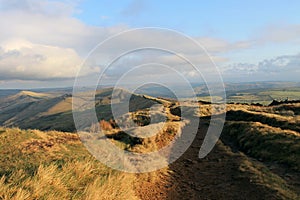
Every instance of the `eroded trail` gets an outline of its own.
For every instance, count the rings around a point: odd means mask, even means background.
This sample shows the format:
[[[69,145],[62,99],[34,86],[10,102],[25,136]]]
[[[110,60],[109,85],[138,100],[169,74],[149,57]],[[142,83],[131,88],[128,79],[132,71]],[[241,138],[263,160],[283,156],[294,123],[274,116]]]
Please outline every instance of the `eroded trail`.
[[[172,172],[165,176],[162,172],[156,172],[159,179],[153,182],[143,181],[142,186],[137,189],[138,196],[142,199],[298,199],[297,192],[289,190],[288,188],[284,191],[280,190],[281,185],[275,181],[276,175],[270,173],[267,167],[262,163],[254,159],[250,158],[238,151],[233,151],[230,147],[223,144],[221,140],[217,143],[212,152],[204,159],[198,159],[199,150],[205,136],[208,127],[208,123],[202,120],[199,127],[197,135],[194,141],[187,151],[175,162],[168,167]],[[272,176],[275,176],[274,181]]]
[[[173,199],[262,199],[274,199],[273,191],[269,191],[265,188],[259,187],[251,182],[250,177],[242,173],[239,168],[241,164],[246,158],[239,153],[233,153],[228,147],[224,146],[222,142],[218,142],[214,149],[205,159],[198,159],[198,153],[208,126],[201,122],[196,139],[186,153],[178,160],[170,166],[171,169],[174,173],[172,180],[177,184],[173,191],[169,192],[168,198]]]

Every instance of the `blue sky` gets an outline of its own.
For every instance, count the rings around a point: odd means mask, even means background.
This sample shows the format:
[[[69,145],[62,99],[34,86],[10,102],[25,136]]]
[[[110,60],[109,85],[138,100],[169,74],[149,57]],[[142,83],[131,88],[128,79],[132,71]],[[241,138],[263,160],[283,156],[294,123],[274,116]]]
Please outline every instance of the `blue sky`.
[[[74,15],[89,25],[106,26],[112,26],[118,24],[125,24],[131,27],[154,26],[175,29],[183,32],[192,36],[206,35],[215,36],[235,41],[238,40],[246,39],[262,29],[269,25],[283,24],[287,23],[290,24],[299,23],[300,19],[299,11],[300,1],[288,1],[286,4],[281,1],[260,1],[256,0],[252,1],[215,1],[168,1],[151,0],[145,1],[141,0],[132,1],[128,0],[122,1],[90,1],[86,0],[79,3],[78,8],[80,12]]]
[[[300,1],[220,1],[178,1],[138,0],[111,1],[105,0],[98,1],[93,0],[0,0],[0,24],[2,32],[0,39],[0,88],[63,86],[71,86],[81,63],[93,47],[110,36],[131,28],[154,27],[173,29],[194,38],[206,48],[218,66],[225,81],[237,82],[242,81],[298,81],[300,58],[300,17],[299,13]],[[103,68],[100,62],[95,66],[91,66],[84,71],[85,80],[91,74],[100,73]],[[272,72],[270,76],[266,74]]]

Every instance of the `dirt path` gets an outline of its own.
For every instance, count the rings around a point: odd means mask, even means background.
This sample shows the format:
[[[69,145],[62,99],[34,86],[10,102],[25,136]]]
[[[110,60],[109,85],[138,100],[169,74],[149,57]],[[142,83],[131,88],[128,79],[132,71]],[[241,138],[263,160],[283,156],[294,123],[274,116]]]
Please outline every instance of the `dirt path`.
[[[180,159],[170,165],[169,167],[172,173],[169,175],[158,174],[161,172],[156,172],[161,178],[155,182],[150,182],[144,181],[137,190],[138,196],[142,199],[179,199],[183,200],[198,199],[228,199],[232,200],[237,199],[280,199],[275,190],[263,185],[258,184],[255,180],[255,174],[241,169],[242,163],[255,163],[256,161],[249,158],[239,152],[233,152],[229,147],[224,145],[222,142],[218,142],[214,149],[205,159],[198,159],[198,153],[207,129],[207,122],[201,120],[197,136],[193,143]]]

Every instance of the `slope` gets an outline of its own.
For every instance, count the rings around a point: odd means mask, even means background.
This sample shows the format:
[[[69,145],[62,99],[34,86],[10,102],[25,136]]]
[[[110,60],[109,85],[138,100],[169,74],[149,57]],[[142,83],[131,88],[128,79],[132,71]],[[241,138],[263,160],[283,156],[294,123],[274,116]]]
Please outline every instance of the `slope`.
[[[78,137],[74,134],[53,131],[47,132],[43,132],[36,130],[27,130],[0,128],[0,199],[8,200],[13,199],[23,200],[28,199],[47,199],[51,200],[58,199],[120,199],[138,199],[135,194],[133,184],[136,178],[131,174],[121,173],[110,169],[95,160],[86,150],[83,146]]]
[[[44,93],[38,93],[27,91],[23,91],[15,95],[0,99],[0,125],[8,127],[14,126],[26,129],[31,128],[43,130],[53,130],[73,132],[75,128],[72,111],[72,95],[66,94],[60,96]],[[95,104],[96,111],[99,121],[103,119],[107,120],[112,119],[111,108],[111,103],[121,104],[124,99],[130,97],[130,111],[134,111],[151,107],[156,102],[141,95],[132,94],[120,89],[116,90],[117,95],[113,100],[112,97],[113,88],[105,88],[107,89],[96,90],[95,102],[90,102]],[[83,114],[89,112],[89,110],[83,110]]]

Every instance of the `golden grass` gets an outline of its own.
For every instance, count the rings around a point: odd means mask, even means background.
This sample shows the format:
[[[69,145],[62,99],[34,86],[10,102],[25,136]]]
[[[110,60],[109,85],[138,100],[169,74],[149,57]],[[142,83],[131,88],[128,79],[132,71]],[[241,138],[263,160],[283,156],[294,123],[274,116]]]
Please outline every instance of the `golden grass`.
[[[0,127],[0,199],[80,199],[138,199],[135,192],[141,184],[146,183],[153,185],[162,179],[162,176],[167,176],[171,172],[166,168],[157,172],[147,173],[136,175],[118,172],[108,168],[91,157],[81,143],[77,135],[55,131],[43,132],[36,130],[5,129]],[[274,109],[249,105],[228,105],[227,110],[236,111],[241,111],[254,119],[266,119],[269,125],[259,122],[242,122],[238,121],[230,122],[225,125],[225,133],[240,150],[256,158],[268,161],[274,161],[284,164],[295,170],[299,170],[299,147],[299,133],[293,129],[287,128],[292,124],[288,124],[282,128],[278,126],[283,122],[298,123],[300,116],[290,116],[279,113]],[[179,135],[179,130],[184,126],[184,122],[179,122],[180,117],[169,114],[171,109],[166,109],[168,120],[162,130],[154,136],[143,139],[138,143],[134,143],[134,140],[121,138],[117,139],[112,137],[112,140],[125,144],[124,148],[131,151],[144,153],[155,151],[167,145]],[[265,167],[245,159],[240,166],[240,171],[252,174],[257,184],[266,184],[288,199],[292,199],[296,195],[286,187],[286,182],[276,175],[272,173]],[[201,105],[198,115],[203,116],[209,116],[213,112],[221,113],[223,110],[216,105]],[[102,128],[106,130],[107,134],[118,134],[118,127],[114,127],[112,123],[103,120],[100,124]],[[278,122],[277,128],[273,127],[273,122]],[[167,162],[162,159],[157,162]],[[162,104],[168,104],[162,100]]]
[[[54,131],[44,132],[36,130],[21,130],[17,128],[9,129],[0,127],[0,191],[0,199],[6,200],[13,199],[17,200],[28,199],[28,200],[35,199],[104,199],[138,199],[135,194],[134,190],[136,181],[136,177],[132,174],[118,172],[107,167],[96,160],[89,154],[75,134],[66,133]]]
[[[290,186],[288,182],[280,176],[272,172],[268,167],[252,158],[247,157],[244,153],[238,152],[237,153],[233,152],[230,147],[225,145],[219,141],[218,144],[218,148],[227,154],[231,156],[236,157],[236,161],[240,164],[238,169],[240,173],[239,177],[247,177],[251,183],[264,187],[268,188],[273,191],[276,196],[281,199],[297,199],[298,195],[296,190]]]
[[[61,101],[52,107],[47,111],[43,113],[41,113],[42,116],[53,115],[58,113],[62,113],[67,112],[72,110],[72,97],[69,97]]]
[[[40,93],[29,91],[22,91],[20,92],[14,96],[19,95],[17,96],[24,95],[34,97],[42,98],[43,97],[48,97],[52,96],[50,94],[42,93],[38,92]]]
[[[22,170],[12,174],[10,178],[2,177],[0,181],[0,199],[14,199],[18,200],[27,199],[47,199],[51,200],[62,199],[85,199],[90,200],[99,199],[105,199],[109,200],[118,199],[138,199],[133,189],[133,185],[135,181],[135,177],[130,174],[118,173],[103,167],[99,167],[97,163],[93,160],[86,160],[82,161],[76,161],[67,163],[61,168],[60,168],[54,164],[50,164],[49,166],[41,165],[33,176],[28,177]]]
[[[285,130],[280,128],[276,128],[259,122],[245,122],[237,121],[235,122],[228,122],[225,124],[225,128],[222,135],[224,139],[233,143],[242,151],[256,158],[267,161],[275,161],[279,163],[288,165],[292,169],[299,171],[300,169],[300,156],[299,152],[300,148],[300,136],[298,132],[289,130]]]
[[[290,189],[286,181],[279,176],[271,172],[269,169],[262,165],[256,162],[256,163],[251,162],[250,160],[245,158],[241,163],[239,169],[241,172],[251,174],[250,177],[251,177],[250,182],[254,182],[258,185],[263,185],[271,189],[281,197],[285,199],[297,199],[298,195],[293,191]]]

